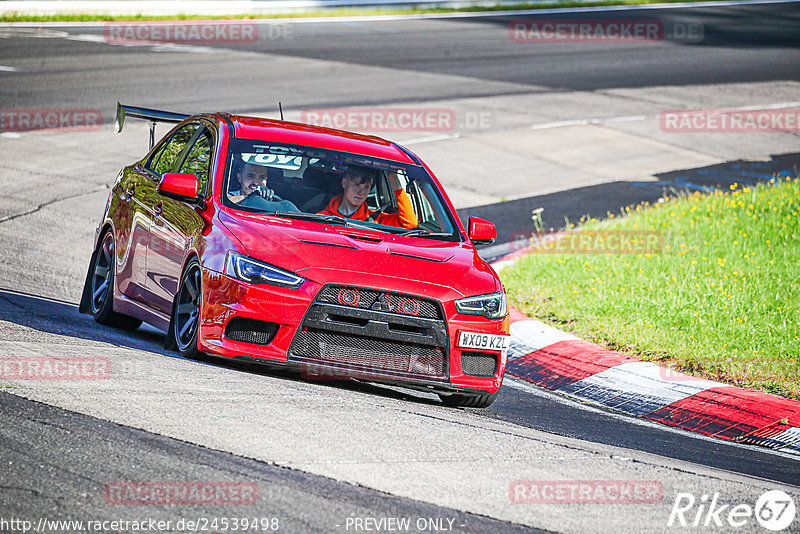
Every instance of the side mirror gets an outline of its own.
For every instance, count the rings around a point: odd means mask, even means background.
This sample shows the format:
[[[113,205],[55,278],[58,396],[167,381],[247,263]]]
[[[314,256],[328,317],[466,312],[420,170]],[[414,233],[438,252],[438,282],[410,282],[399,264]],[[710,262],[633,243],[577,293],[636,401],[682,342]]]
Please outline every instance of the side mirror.
[[[198,199],[199,187],[199,179],[194,174],[182,173],[165,173],[162,177],[157,187],[158,193],[167,197],[186,202],[193,203],[197,203],[201,200]]]
[[[497,235],[496,227],[492,222],[482,218],[476,217],[470,217],[468,224],[468,234],[474,245],[492,244],[495,240]]]

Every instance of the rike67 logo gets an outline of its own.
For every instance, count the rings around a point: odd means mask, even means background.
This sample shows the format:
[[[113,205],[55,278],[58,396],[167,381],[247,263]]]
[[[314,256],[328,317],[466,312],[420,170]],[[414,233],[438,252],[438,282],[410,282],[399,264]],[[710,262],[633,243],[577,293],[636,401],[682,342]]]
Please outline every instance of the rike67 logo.
[[[746,503],[734,504],[721,502],[719,492],[712,495],[704,494],[699,498],[690,493],[681,492],[677,494],[667,523],[667,527],[700,527],[721,528],[727,531],[737,528],[754,525],[753,519],[765,529],[776,532],[785,530],[793,523],[796,513],[795,502],[791,496],[780,490],[769,490],[759,497],[754,506]]]

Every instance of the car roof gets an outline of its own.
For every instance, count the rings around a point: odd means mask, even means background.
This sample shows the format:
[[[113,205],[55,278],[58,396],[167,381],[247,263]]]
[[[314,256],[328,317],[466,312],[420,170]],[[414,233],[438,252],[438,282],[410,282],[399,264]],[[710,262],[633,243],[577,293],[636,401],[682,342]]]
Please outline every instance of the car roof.
[[[293,122],[237,115],[226,115],[234,125],[236,138],[253,139],[342,151],[405,163],[417,164],[412,158],[395,144],[379,137],[360,134],[352,132]]]

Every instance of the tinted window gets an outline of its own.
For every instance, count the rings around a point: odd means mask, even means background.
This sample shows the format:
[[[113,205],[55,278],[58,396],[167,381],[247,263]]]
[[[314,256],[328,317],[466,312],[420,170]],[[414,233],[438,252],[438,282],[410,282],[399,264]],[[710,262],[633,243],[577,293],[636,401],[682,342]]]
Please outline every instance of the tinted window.
[[[168,143],[164,142],[158,146],[153,154],[147,162],[145,166],[149,169],[154,170],[155,164],[158,160],[163,152]]]
[[[345,217],[358,226],[388,232],[455,241],[459,239],[454,223],[454,217],[443,202],[431,178],[422,167],[345,152],[245,139],[231,140],[230,156],[221,199],[226,205],[253,212],[280,212],[280,216],[316,220],[325,220],[304,215],[320,215]]]
[[[212,138],[210,133],[205,128],[189,151],[180,169],[180,172],[193,174],[198,177],[200,184],[199,190],[202,194],[205,190],[208,179],[209,168],[211,157],[211,150]]]
[[[158,160],[154,159],[154,163],[151,168],[159,174],[163,174],[172,170],[177,160],[190,140],[199,126],[198,124],[189,124],[176,131],[158,156]]]

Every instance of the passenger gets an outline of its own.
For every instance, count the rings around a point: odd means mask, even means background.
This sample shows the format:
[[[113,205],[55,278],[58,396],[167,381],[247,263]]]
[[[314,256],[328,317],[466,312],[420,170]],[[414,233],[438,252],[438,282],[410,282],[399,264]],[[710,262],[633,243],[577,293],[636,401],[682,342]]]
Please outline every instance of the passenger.
[[[342,185],[343,193],[334,197],[320,214],[340,216],[357,220],[366,220],[375,214],[367,206],[366,200],[374,182],[377,171],[365,167],[349,166],[342,179]],[[398,212],[393,214],[383,213],[378,214],[373,221],[380,224],[412,229],[417,227],[418,220],[410,200],[406,193],[403,189],[395,172],[389,172],[387,176],[394,191],[397,200]]]

